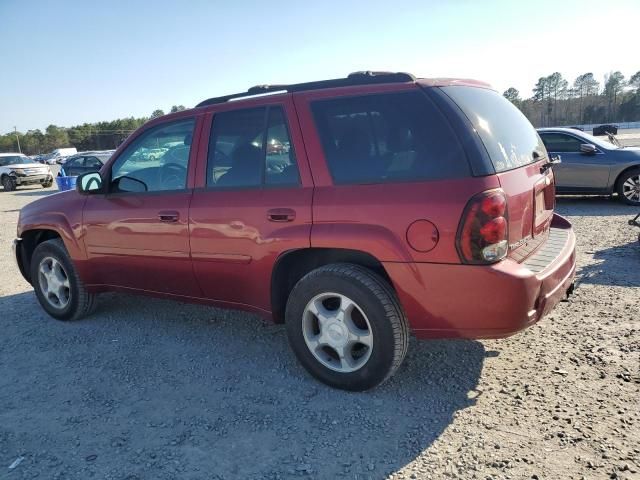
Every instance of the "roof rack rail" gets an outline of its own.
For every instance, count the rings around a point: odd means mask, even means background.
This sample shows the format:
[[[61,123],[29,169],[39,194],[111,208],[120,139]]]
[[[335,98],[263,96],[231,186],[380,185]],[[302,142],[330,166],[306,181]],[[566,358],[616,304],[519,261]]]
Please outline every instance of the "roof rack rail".
[[[250,88],[245,92],[210,98],[199,103],[196,107],[201,107],[216,104],[224,103],[230,100],[278,92],[295,92],[337,87],[374,84],[387,83],[400,83],[413,82],[417,79],[411,74],[402,72],[387,72],[359,71],[351,73],[345,78],[333,79],[293,84],[258,85]]]

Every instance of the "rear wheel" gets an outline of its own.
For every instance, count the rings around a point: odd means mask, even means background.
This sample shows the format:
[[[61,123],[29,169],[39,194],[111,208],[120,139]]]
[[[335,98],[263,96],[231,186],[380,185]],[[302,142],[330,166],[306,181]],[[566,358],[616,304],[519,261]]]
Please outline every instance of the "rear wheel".
[[[14,179],[8,175],[6,175],[2,178],[1,182],[4,190],[7,191],[14,191],[16,188],[16,183]]]
[[[94,296],[86,290],[75,269],[72,261],[63,243],[59,238],[43,242],[37,246],[31,259],[31,282],[33,286],[38,300],[42,307],[49,315],[58,320],[77,320],[90,313],[94,304]]]
[[[52,186],[53,184],[53,180],[51,179],[41,184],[42,188],[48,188]]]
[[[618,183],[618,194],[621,200],[630,205],[640,206],[640,169],[634,169],[622,175]]]
[[[289,296],[286,311],[286,322],[289,341],[297,357],[308,372],[321,381],[333,387],[347,390],[360,391],[372,388],[384,382],[397,370],[406,355],[409,333],[406,319],[392,289],[382,278],[367,269],[351,264],[332,264],[314,270],[298,282]]]

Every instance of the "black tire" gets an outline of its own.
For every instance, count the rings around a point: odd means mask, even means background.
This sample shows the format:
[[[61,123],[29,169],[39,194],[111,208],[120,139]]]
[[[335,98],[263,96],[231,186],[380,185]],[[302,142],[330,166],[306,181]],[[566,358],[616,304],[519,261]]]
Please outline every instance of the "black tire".
[[[636,206],[640,206],[640,193],[638,193],[637,200],[628,198],[625,194],[625,182],[635,177],[636,182],[640,181],[640,168],[636,168],[638,169],[633,169],[622,174],[618,180],[617,185],[617,192],[620,200],[629,205]]]
[[[337,263],[321,267],[309,273],[297,283],[289,296],[286,309],[286,326],[290,344],[299,361],[311,375],[331,387],[353,391],[362,391],[378,386],[391,377],[401,364],[408,350],[409,330],[407,321],[395,293],[387,282],[378,275],[367,269],[353,264]],[[303,317],[307,304],[316,296],[328,292],[345,295],[356,303],[369,320],[373,337],[373,343],[368,360],[359,369],[348,373],[335,371],[325,366],[316,358],[307,345],[303,331]]]
[[[4,191],[14,191],[16,188],[16,184],[15,180],[8,175],[5,175],[2,179],[1,181]]]
[[[63,321],[77,320],[91,313],[95,303],[95,295],[88,292],[78,275],[62,240],[58,239],[52,239],[39,244],[32,255],[30,277],[39,303],[48,314],[55,319]],[[63,307],[55,308],[45,296],[40,278],[40,263],[47,258],[53,258],[61,265],[68,280],[68,303]]]
[[[51,180],[41,184],[42,188],[48,188],[52,186],[53,184],[53,180]]]

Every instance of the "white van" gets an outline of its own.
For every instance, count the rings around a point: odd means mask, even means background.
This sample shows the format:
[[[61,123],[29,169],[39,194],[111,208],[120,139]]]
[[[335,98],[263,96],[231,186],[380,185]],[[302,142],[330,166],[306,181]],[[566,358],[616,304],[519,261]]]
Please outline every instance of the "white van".
[[[69,147],[67,148],[61,148],[55,149],[49,154],[45,156],[42,160],[45,163],[50,164],[54,164],[59,163],[59,160],[68,157],[77,153],[77,149],[74,147]]]

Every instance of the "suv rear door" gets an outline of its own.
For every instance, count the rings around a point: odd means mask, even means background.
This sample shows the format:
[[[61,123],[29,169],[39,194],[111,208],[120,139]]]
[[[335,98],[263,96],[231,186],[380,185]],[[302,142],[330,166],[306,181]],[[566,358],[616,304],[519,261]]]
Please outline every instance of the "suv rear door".
[[[271,276],[276,259],[285,251],[309,247],[313,185],[308,167],[304,146],[290,95],[219,104],[206,117],[199,157],[198,174],[198,187],[194,194],[190,209],[191,254],[195,272],[205,297],[224,305],[253,307],[262,312],[271,312]]]
[[[316,187],[314,197],[312,247],[349,249],[368,253],[383,262],[429,261],[455,263],[460,261],[455,245],[456,229],[467,200],[478,192],[499,186],[495,177],[473,177],[463,148],[451,126],[438,108],[416,84],[351,87],[303,92],[294,94]],[[416,231],[418,239],[411,247],[408,239]]]

